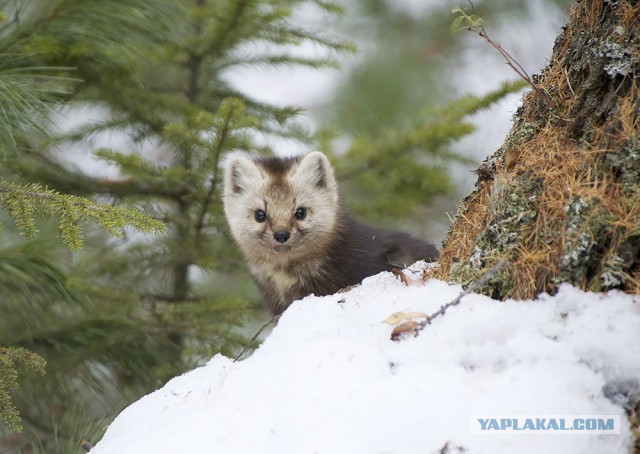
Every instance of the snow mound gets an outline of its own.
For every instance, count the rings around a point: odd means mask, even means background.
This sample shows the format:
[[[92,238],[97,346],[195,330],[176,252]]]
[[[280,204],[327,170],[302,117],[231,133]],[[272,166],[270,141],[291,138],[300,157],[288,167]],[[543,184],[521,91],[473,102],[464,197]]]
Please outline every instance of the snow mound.
[[[424,285],[406,285],[389,273],[380,273],[349,292],[321,298],[310,296],[292,305],[260,348],[249,358],[237,363],[218,355],[205,365],[174,379],[124,410],[114,421],[91,454],[124,453],[431,453],[437,452],[494,453],[627,453],[633,441],[623,407],[634,392],[637,399],[640,357],[634,348],[640,339],[640,300],[621,293],[591,294],[564,285],[556,296],[542,295],[538,300],[500,302],[472,293],[414,337],[406,337],[398,342],[389,340],[393,327],[383,321],[396,312],[434,312],[460,294],[462,288],[431,279]],[[471,434],[471,415],[620,415],[621,435],[572,435]]]

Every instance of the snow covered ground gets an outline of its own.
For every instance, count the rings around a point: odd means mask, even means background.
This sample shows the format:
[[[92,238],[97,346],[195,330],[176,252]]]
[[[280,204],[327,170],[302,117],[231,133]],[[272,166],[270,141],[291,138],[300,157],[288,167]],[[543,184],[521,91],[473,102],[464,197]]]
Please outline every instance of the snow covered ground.
[[[203,366],[170,381],[166,386],[131,405],[116,418],[91,454],[124,453],[299,453],[520,453],[628,453],[633,440],[622,406],[640,394],[640,356],[637,349],[640,338],[640,298],[615,292],[604,294],[585,293],[564,285],[555,297],[543,296],[534,301],[499,302],[471,293],[417,335],[392,342],[389,318],[393,313],[432,313],[459,295],[462,288],[432,279],[423,285],[406,285],[390,273],[380,273],[348,292],[320,298],[311,296],[293,304],[280,319],[278,325],[254,354],[240,363],[219,355]],[[496,433],[473,434],[473,417],[498,418],[502,415],[619,415],[621,434]]]

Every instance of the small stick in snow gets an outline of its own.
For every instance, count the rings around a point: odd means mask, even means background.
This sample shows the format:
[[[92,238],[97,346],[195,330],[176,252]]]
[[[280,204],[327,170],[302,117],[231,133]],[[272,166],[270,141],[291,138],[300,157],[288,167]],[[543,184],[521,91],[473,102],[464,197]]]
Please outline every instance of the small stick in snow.
[[[253,343],[258,337],[269,325],[277,323],[278,319],[279,319],[281,314],[275,316],[265,323],[261,327],[250,340],[246,346],[242,350],[233,360],[234,363],[240,360],[240,359],[247,351]]]
[[[425,321],[421,323],[422,328],[428,324],[430,324],[433,319],[444,314],[448,308],[458,305],[463,297],[474,292],[489,282],[489,280],[493,279],[496,275],[509,261],[508,259],[503,259],[488,270],[477,280],[471,284],[468,288],[458,295],[455,299],[441,307],[440,310],[427,317]]]
[[[414,321],[406,322],[396,326],[392,332],[391,337],[394,341],[399,339],[404,335],[411,332],[416,336],[424,327],[428,325],[436,318],[445,314],[446,310],[459,304],[463,297],[474,292],[489,282],[489,280],[493,279],[502,268],[508,264],[509,259],[503,259],[488,270],[478,279],[470,285],[467,289],[462,292],[452,301],[444,305],[436,312],[428,316],[422,321],[418,323]]]

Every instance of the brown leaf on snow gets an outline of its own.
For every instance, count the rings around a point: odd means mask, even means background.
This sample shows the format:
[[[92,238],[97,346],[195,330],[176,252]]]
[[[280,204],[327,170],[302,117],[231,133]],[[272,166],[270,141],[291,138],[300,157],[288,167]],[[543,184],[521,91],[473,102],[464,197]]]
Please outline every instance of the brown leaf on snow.
[[[421,323],[414,321],[410,321],[399,324],[393,330],[391,334],[391,340],[396,341],[400,340],[402,337],[406,337],[410,335],[415,336],[421,327]]]
[[[425,313],[421,312],[396,312],[389,316],[384,322],[391,325],[395,325],[403,321],[408,321],[406,320],[412,321],[416,319],[425,319],[429,316]]]

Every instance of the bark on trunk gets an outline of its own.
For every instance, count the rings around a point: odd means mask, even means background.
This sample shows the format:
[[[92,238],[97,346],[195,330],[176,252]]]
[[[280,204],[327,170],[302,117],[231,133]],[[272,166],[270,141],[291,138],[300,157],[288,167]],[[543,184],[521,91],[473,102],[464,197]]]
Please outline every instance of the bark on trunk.
[[[541,292],[554,292],[560,283],[567,282],[581,288],[596,291],[620,289],[630,293],[640,293],[640,167],[639,90],[637,76],[640,72],[640,6],[638,0],[581,0],[573,5],[568,23],[556,41],[551,61],[535,82],[549,95],[550,101],[533,91],[527,94],[517,113],[514,125],[503,145],[480,166],[475,189],[463,202],[445,243],[435,277],[466,283],[474,281],[489,267],[507,256],[511,262],[485,289],[493,298],[531,298]]]

